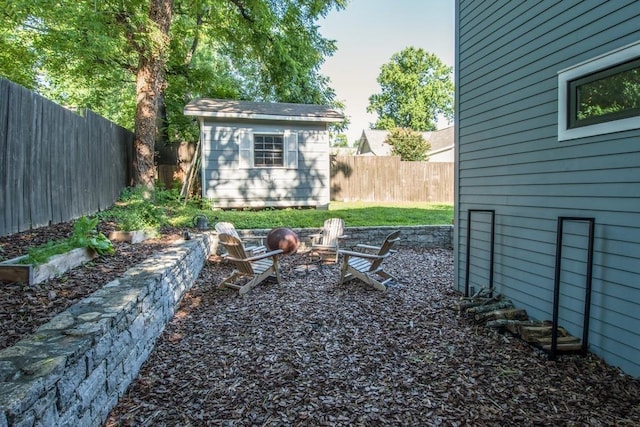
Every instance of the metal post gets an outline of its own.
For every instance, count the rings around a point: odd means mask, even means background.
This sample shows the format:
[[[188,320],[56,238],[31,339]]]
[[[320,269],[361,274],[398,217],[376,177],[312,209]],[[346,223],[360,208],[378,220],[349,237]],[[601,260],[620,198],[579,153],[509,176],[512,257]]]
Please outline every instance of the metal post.
[[[466,248],[467,249],[466,258],[465,285],[465,297],[469,297],[469,285],[470,279],[469,274],[470,270],[471,234],[472,213],[476,212],[481,213],[487,213],[491,214],[490,248],[489,284],[490,294],[492,295],[494,286],[493,282],[494,270],[494,257],[495,235],[495,210],[468,209],[467,225]]]
[[[585,283],[585,302],[583,322],[583,333],[581,349],[582,356],[587,354],[591,299],[594,240],[595,218],[573,217],[562,217],[558,217],[556,243],[556,256],[554,280],[554,293],[552,325],[552,338],[549,359],[554,360],[556,356],[557,350],[559,306],[561,266],[563,234],[563,225],[565,221],[576,221],[588,223],[587,267]]]
[[[554,360],[556,356],[557,344],[557,340],[559,305],[560,280],[562,249],[563,226],[564,222],[563,217],[559,217],[557,221],[556,250],[556,254],[554,278],[553,305],[552,318],[552,334],[551,347],[549,357],[550,360]]]

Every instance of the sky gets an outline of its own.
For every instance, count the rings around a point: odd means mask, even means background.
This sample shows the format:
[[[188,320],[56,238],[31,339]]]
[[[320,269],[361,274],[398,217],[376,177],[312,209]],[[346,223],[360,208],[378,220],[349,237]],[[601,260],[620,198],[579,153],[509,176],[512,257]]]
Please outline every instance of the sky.
[[[376,121],[376,115],[367,113],[368,100],[371,95],[380,92],[380,87],[376,80],[383,64],[390,62],[392,55],[410,46],[422,48],[438,57],[441,61],[450,66],[454,66],[454,0],[350,0],[349,5],[343,10],[330,12],[327,17],[318,21],[320,32],[324,37],[337,42],[337,52],[331,57],[327,58],[321,69],[321,73],[329,77],[337,98],[346,104],[346,115],[350,117],[351,124],[345,133],[350,145],[361,136],[363,130]]]

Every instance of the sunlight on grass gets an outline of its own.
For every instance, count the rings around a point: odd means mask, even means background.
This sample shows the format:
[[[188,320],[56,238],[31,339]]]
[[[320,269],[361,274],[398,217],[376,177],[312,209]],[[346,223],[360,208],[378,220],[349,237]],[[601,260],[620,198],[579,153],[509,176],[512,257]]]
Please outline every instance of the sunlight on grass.
[[[453,217],[453,206],[444,204],[410,203],[377,204],[371,203],[340,203],[331,203],[329,210],[303,209],[270,209],[253,211],[249,210],[204,210],[196,212],[192,210],[186,215],[177,211],[172,214],[170,222],[174,225],[190,225],[191,218],[195,213],[205,214],[209,219],[211,225],[219,221],[225,221],[232,222],[238,229],[266,229],[283,226],[297,228],[321,227],[325,220],[332,217],[343,218],[347,226],[441,225],[450,225]]]
[[[451,224],[453,217],[453,205],[417,203],[395,203],[391,204],[369,203],[365,204],[361,202],[355,204],[342,203],[334,205],[330,204],[330,216],[342,217],[349,226],[377,226],[410,225],[436,225]]]

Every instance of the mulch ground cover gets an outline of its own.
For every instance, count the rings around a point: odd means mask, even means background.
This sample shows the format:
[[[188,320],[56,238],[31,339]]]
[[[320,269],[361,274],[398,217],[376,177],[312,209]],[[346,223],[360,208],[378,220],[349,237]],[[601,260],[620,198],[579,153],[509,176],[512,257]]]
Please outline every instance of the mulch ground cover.
[[[104,426],[164,426],[413,425],[508,425],[631,426],[640,424],[640,382],[592,356],[561,355],[556,361],[549,361],[546,354],[515,337],[482,327],[449,307],[461,296],[453,290],[453,253],[449,249],[401,249],[384,263],[397,279],[384,294],[356,280],[339,286],[339,265],[319,263],[302,253],[281,257],[282,282],[266,281],[242,298],[232,289],[217,290],[217,284],[233,270],[230,264],[212,255],[192,289],[184,297],[140,373],[110,415]],[[33,287],[0,283],[1,348],[10,345],[71,304],[92,292],[180,236],[181,230],[166,230],[163,238],[135,245],[117,244],[115,256],[100,258],[63,276]],[[38,231],[0,238],[5,258],[16,256],[38,239],[51,239],[72,231],[66,224]]]
[[[166,228],[159,237],[140,244],[114,243],[115,254],[99,257],[81,266],[69,271],[61,277],[53,278],[39,284],[30,286],[19,283],[0,283],[0,322],[2,329],[0,336],[0,349],[9,347],[25,336],[33,333],[40,326],[68,307],[97,290],[110,281],[119,277],[128,269],[133,267],[167,245],[181,237],[182,230]],[[5,260],[27,254],[29,248],[64,239],[72,235],[73,227],[71,223],[63,223],[11,235],[0,237],[0,259]],[[114,229],[111,223],[104,223],[99,228],[106,236]]]

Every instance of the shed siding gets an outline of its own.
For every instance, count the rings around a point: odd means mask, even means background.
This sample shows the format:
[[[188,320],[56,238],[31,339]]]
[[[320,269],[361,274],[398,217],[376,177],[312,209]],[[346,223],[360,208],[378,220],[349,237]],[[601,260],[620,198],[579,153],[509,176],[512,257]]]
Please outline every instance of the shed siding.
[[[464,291],[466,268],[467,213],[469,209],[496,209],[494,286],[535,319],[551,319],[552,313],[557,217],[562,216],[594,217],[596,222],[589,344],[591,351],[636,377],[640,376],[640,130],[635,130],[559,142],[557,130],[557,74],[560,70],[640,40],[640,8],[637,1],[583,2],[562,0],[526,1],[487,1],[457,0],[457,135],[458,139],[456,286]],[[566,223],[564,235],[559,322],[574,335],[581,336],[586,264],[586,224],[579,222]],[[469,283],[475,287],[486,286],[488,278],[488,231],[486,215],[474,214],[471,226],[472,235]]]
[[[205,121],[202,127],[202,140],[207,142],[202,145],[202,167],[203,197],[213,200],[214,206],[225,208],[280,206],[324,206],[329,204],[329,174],[330,168],[328,151],[329,145],[327,129],[325,123],[315,124],[271,122],[253,123]],[[240,151],[239,142],[257,133],[284,133],[296,131],[298,139],[297,168],[248,168],[240,165]]]

